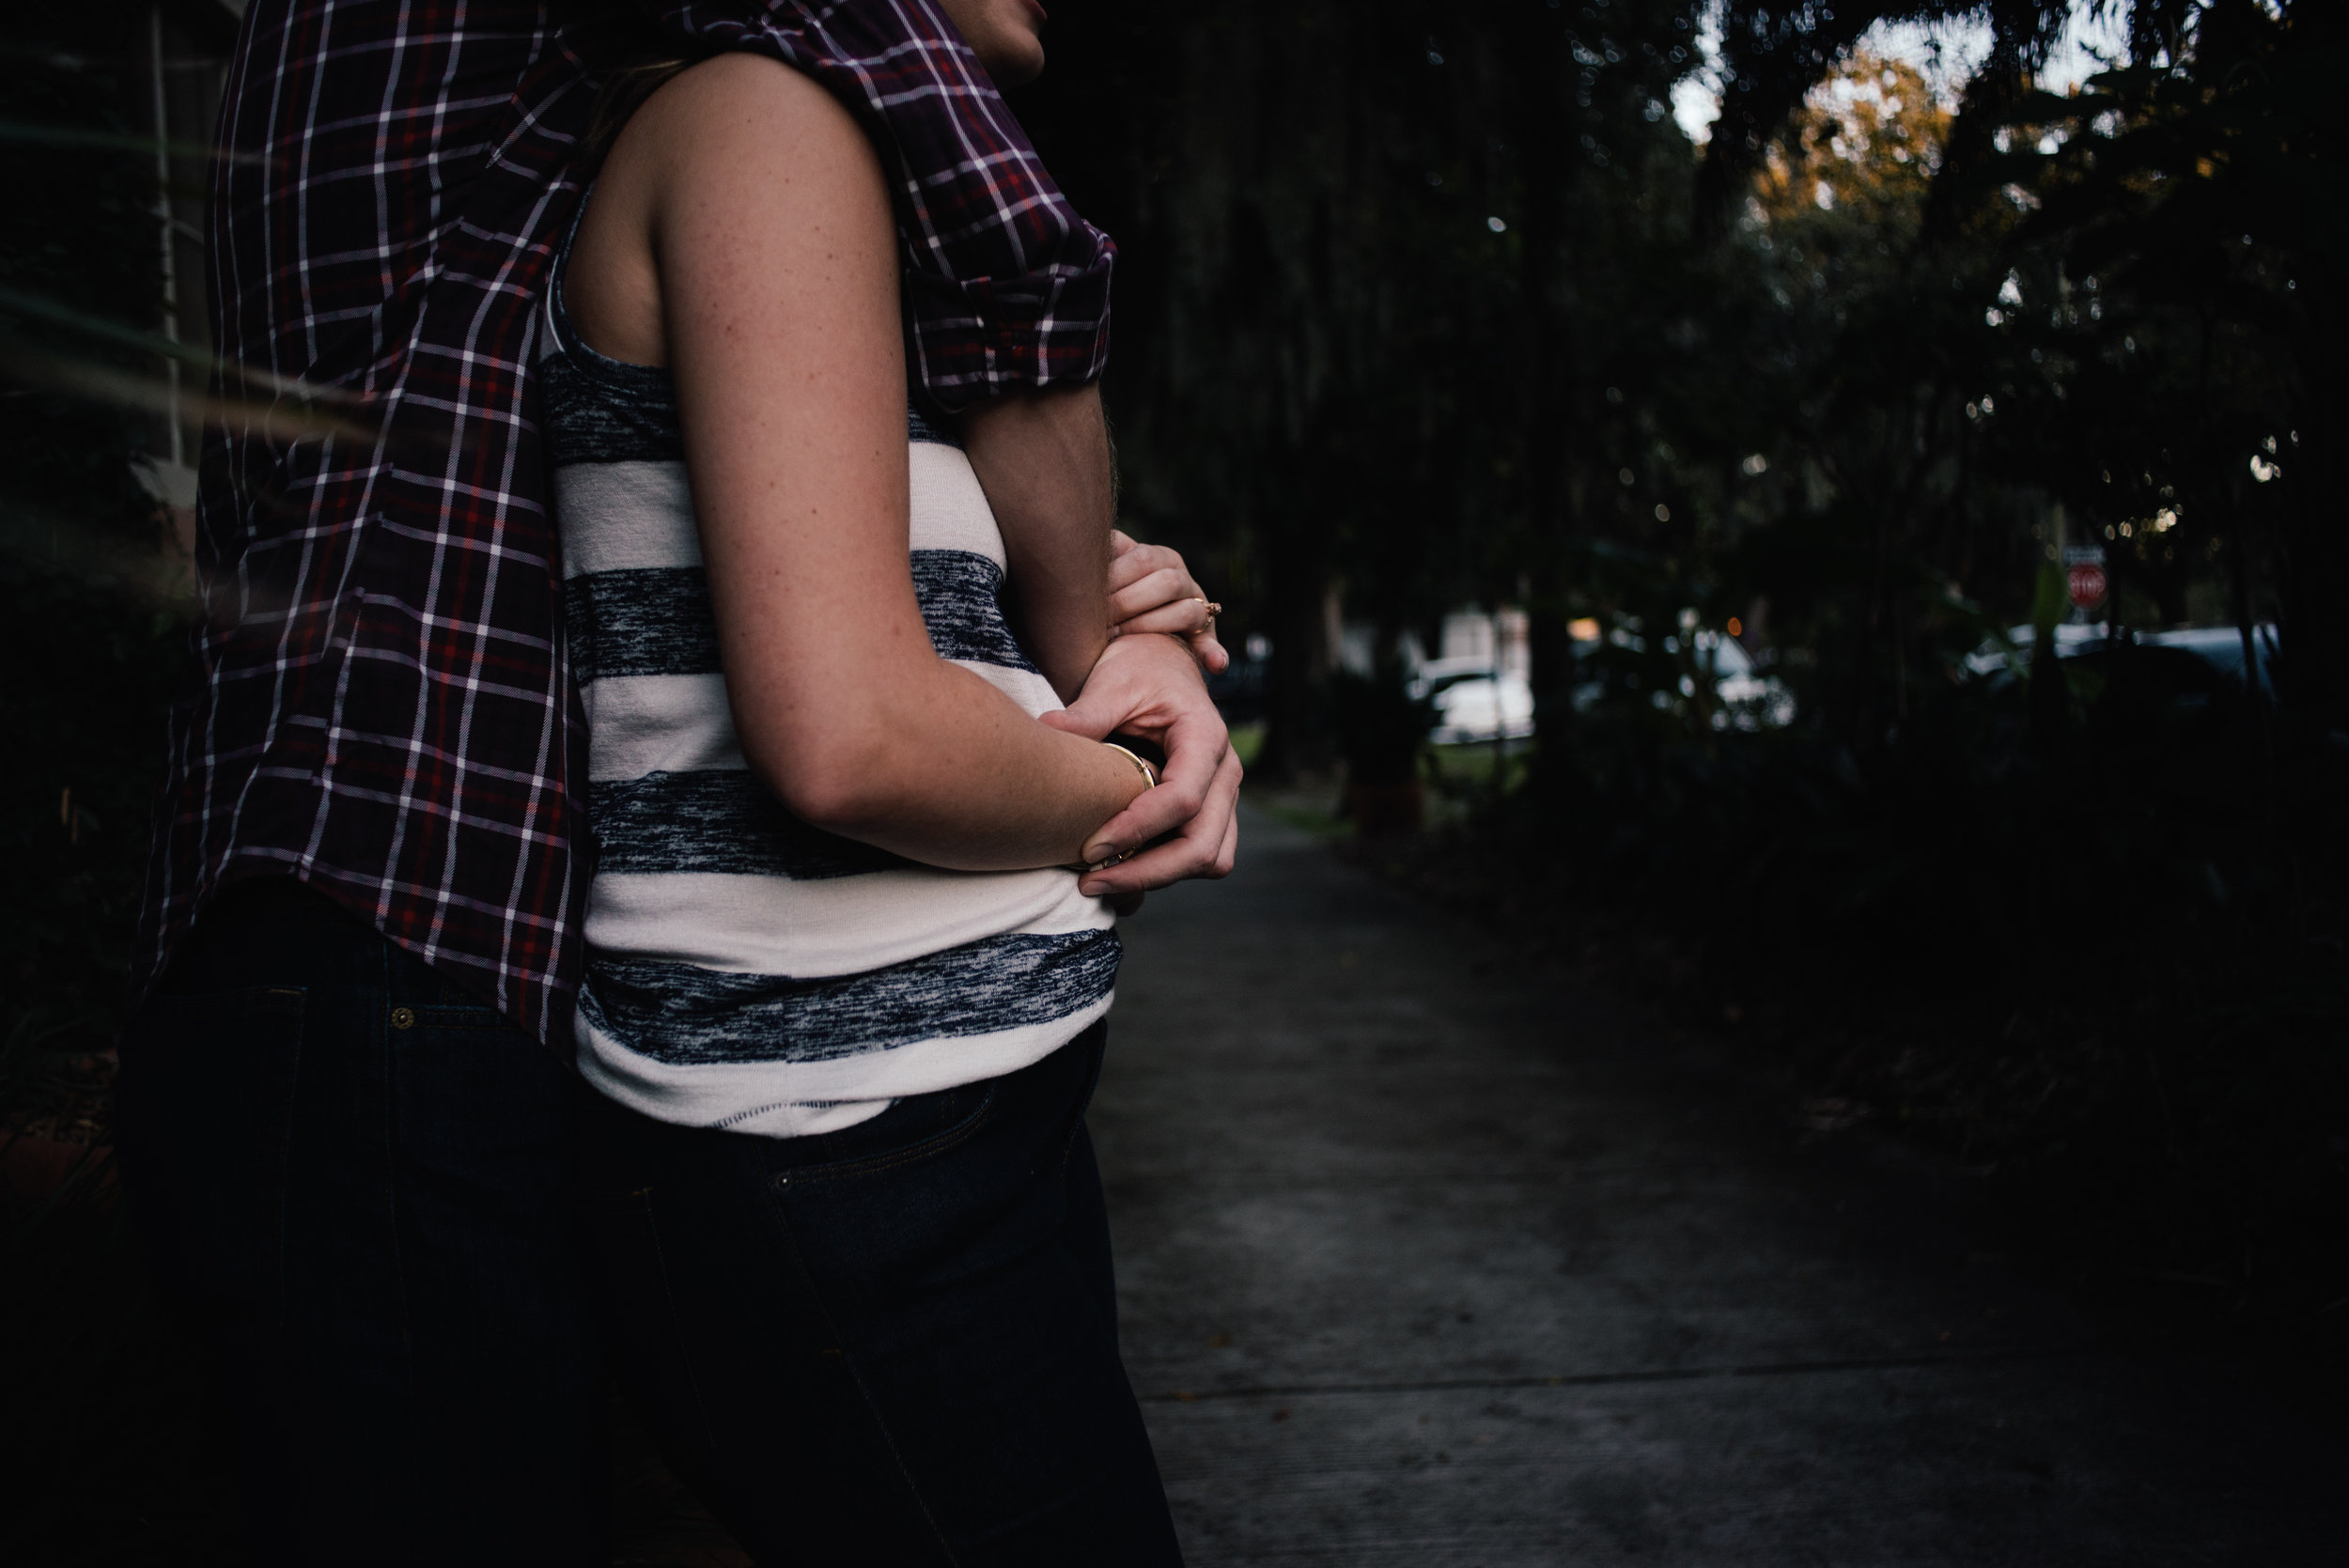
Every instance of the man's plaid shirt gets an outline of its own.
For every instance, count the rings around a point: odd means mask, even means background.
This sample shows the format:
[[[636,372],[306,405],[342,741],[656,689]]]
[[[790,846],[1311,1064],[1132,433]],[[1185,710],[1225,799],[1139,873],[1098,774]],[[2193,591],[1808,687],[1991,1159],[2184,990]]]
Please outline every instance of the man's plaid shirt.
[[[204,607],[189,689],[174,716],[134,983],[150,986],[208,898],[226,881],[275,873],[300,876],[542,1035],[565,1014],[580,963],[579,907],[587,874],[581,714],[559,638],[560,582],[536,415],[534,304],[583,188],[573,153],[594,90],[563,9],[543,0],[253,0],[228,80],[211,217],[213,341],[245,371],[244,396],[294,380],[349,399],[319,404],[366,434],[316,435],[255,417],[208,442],[200,484],[197,566]],[[1097,378],[1105,359],[1112,246],[1062,198],[973,56],[927,0],[715,0],[671,8],[665,25],[708,48],[767,52],[826,84],[856,113],[895,168],[912,372],[949,410],[997,392]]]

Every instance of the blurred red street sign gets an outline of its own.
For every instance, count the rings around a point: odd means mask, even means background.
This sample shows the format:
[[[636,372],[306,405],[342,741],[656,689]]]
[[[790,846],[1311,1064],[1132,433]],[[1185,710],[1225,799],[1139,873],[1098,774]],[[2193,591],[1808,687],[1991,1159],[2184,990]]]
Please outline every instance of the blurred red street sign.
[[[2105,600],[2108,586],[2106,568],[2101,564],[2082,563],[2070,566],[2067,569],[2067,585],[2071,603],[2077,609],[2084,611],[2092,609]]]

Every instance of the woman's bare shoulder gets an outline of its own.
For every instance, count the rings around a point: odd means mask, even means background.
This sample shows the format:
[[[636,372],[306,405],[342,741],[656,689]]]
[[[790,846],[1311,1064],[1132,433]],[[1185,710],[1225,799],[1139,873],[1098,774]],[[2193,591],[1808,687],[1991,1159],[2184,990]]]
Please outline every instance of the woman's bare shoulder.
[[[571,315],[590,346],[631,364],[667,365],[671,346],[662,304],[661,258],[678,262],[681,248],[696,253],[782,229],[839,235],[889,222],[883,173],[863,132],[842,105],[815,82],[770,58],[738,52],[697,63],[662,85],[632,116],[602,164],[568,269],[565,294]]]
[[[780,164],[814,169],[840,161],[863,172],[878,173],[878,162],[860,126],[833,95],[809,78],[768,56],[735,51],[689,66],[645,102],[613,149],[615,159],[630,142],[667,176],[707,179]]]

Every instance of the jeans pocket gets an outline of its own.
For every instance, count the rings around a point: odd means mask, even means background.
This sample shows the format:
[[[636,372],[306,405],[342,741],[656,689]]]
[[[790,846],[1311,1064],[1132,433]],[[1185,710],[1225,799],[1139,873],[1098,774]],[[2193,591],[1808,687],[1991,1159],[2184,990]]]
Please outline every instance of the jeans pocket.
[[[774,1179],[777,1186],[863,1176],[915,1165],[953,1150],[975,1135],[988,1121],[998,1101],[1001,1079],[988,1079],[902,1100],[870,1122],[826,1140],[820,1148],[793,1149],[788,1142],[777,1144],[776,1154],[813,1157],[776,1164]]]
[[[133,1204],[167,1289],[227,1328],[272,1329],[284,1321],[286,1211],[306,996],[302,988],[263,986],[212,994],[156,993],[124,1032],[117,1095],[122,1156]]]

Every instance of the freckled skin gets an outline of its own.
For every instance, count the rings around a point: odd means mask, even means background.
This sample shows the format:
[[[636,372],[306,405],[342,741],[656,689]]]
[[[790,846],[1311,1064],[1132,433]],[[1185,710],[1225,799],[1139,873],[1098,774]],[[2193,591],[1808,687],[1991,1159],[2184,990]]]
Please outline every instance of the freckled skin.
[[[587,211],[567,282],[582,331],[601,351],[672,370],[730,700],[746,757],[800,815],[829,829],[951,869],[992,870],[1070,863],[1142,788],[1128,762],[1091,740],[1041,725],[979,676],[936,658],[911,588],[906,526],[909,505],[894,222],[879,160],[847,112],[813,83],[775,62],[735,54],[689,69],[653,96],[615,142]]]

